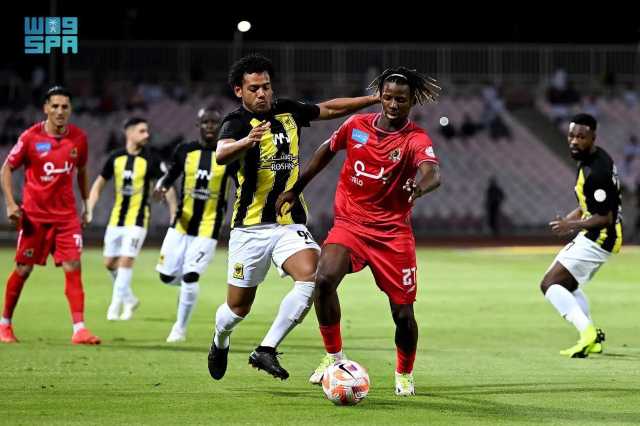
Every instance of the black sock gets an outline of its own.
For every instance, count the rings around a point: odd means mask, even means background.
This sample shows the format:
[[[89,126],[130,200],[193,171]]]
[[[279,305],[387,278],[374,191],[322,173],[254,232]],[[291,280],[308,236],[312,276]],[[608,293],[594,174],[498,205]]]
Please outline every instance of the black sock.
[[[257,353],[258,352],[263,352],[273,354],[275,354],[275,348],[271,347],[263,346],[259,346],[255,349]]]

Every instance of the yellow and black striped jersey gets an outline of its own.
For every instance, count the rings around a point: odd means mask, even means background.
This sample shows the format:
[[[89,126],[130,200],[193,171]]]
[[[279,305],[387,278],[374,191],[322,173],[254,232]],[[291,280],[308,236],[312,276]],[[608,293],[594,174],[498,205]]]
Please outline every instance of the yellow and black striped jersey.
[[[587,218],[595,214],[606,216],[611,211],[614,220],[612,225],[598,229],[584,230],[580,232],[587,238],[595,242],[605,250],[614,253],[619,252],[622,242],[622,211],[620,189],[620,185],[615,164],[609,155],[601,147],[596,147],[596,151],[586,159],[579,162],[575,192],[582,214],[582,218]]]
[[[136,226],[147,227],[149,219],[149,194],[151,181],[161,177],[161,172],[159,162],[156,158],[147,148],[143,148],[138,155],[129,154],[124,148],[112,153],[105,162],[101,175],[106,180],[114,178],[115,201],[108,224],[110,226]]]
[[[162,181],[162,186],[168,188],[176,181],[179,176],[183,174],[179,206],[172,226],[179,232],[189,235],[217,239],[226,213],[228,194],[233,177],[233,166],[218,165],[215,160],[215,147],[206,146],[198,141],[180,144],[175,150],[171,166]]]
[[[280,194],[292,188],[299,175],[299,148],[301,127],[308,127],[311,120],[318,118],[320,111],[317,105],[282,99],[274,102],[270,112],[263,114],[256,114],[249,111],[242,106],[225,117],[220,131],[219,140],[228,139],[239,140],[247,136],[252,128],[265,121],[271,122],[270,131],[265,134],[260,143],[245,152],[243,157],[237,160],[237,178],[239,185],[237,189],[232,220],[232,227],[241,227],[269,223],[289,224],[296,223],[304,224],[307,220],[307,207],[301,193],[299,200],[288,214],[281,216],[276,214],[275,203]]]

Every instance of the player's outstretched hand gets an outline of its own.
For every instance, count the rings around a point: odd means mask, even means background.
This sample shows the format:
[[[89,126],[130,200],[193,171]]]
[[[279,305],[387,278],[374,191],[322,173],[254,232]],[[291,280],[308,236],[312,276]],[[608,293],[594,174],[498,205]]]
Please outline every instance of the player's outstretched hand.
[[[246,138],[248,142],[250,148],[254,146],[260,142],[264,134],[270,129],[271,123],[269,122],[263,122],[255,127],[251,130]]]
[[[14,204],[14,205],[6,207],[6,211],[7,217],[15,226],[18,226],[19,220],[22,213],[21,210],[20,206],[16,204]]]
[[[287,191],[280,194],[276,201],[276,212],[278,212],[278,215],[283,216],[290,212],[294,204],[298,201],[298,197],[295,192],[291,191]]]
[[[408,178],[403,187],[403,189],[411,194],[408,200],[409,203],[413,203],[416,199],[422,195],[422,192],[418,186],[413,178]]]

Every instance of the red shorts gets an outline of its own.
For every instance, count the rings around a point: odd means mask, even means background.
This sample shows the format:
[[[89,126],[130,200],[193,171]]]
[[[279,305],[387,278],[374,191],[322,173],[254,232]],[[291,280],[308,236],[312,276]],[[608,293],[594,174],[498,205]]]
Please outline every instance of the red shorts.
[[[417,289],[416,258],[415,240],[411,230],[387,233],[369,229],[349,223],[336,221],[323,244],[339,244],[349,249],[352,272],[358,272],[368,265],[372,271],[376,284],[385,293],[393,304],[411,304],[415,301]]]
[[[76,215],[65,222],[53,223],[45,223],[32,221],[23,213],[20,223],[15,261],[22,264],[33,265],[45,265],[49,253],[53,254],[55,263],[58,267],[63,262],[80,260],[82,249],[82,230],[79,220]]]

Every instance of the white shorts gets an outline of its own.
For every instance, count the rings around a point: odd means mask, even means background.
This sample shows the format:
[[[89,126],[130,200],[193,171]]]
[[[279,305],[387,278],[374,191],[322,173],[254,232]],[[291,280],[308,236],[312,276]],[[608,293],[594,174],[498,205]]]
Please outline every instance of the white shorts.
[[[556,262],[558,262],[567,269],[579,284],[582,285],[589,281],[599,269],[610,257],[611,253],[603,249],[593,241],[587,238],[583,235],[579,234],[559,252],[549,269]]]
[[[229,247],[228,272],[228,283],[238,287],[254,287],[260,284],[265,278],[272,261],[277,268],[281,277],[288,275],[282,268],[283,263],[292,255],[300,251],[311,248],[320,252],[320,248],[311,235],[305,225],[299,224],[283,225],[271,224],[269,225],[261,225],[244,228],[235,228],[230,232]]]
[[[169,228],[163,242],[156,270],[165,275],[177,277],[193,272],[201,275],[206,269],[208,265],[213,258],[217,243],[217,240],[210,238],[193,236],[181,233],[177,231],[173,228]]]
[[[139,253],[144,242],[147,232],[145,228],[138,226],[108,226],[104,236],[104,246],[103,253],[104,257],[130,257],[135,258]]]

